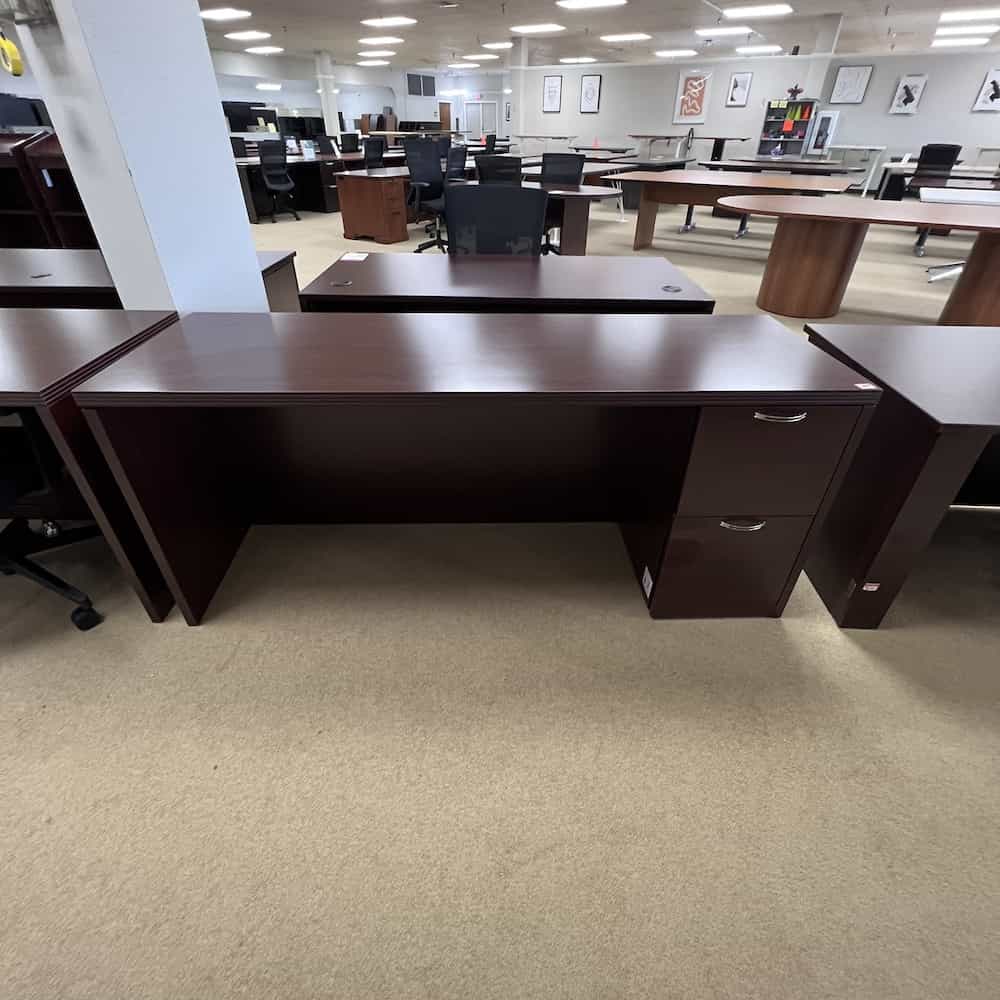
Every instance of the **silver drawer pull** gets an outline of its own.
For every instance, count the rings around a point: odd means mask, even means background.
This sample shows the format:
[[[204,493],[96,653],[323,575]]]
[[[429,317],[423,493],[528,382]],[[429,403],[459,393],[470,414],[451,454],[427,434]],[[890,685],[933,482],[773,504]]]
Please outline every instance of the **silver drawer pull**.
[[[725,529],[737,532],[756,532],[762,530],[766,525],[768,521],[750,522],[740,523],[722,520],[719,525]]]
[[[792,415],[780,415],[770,414],[755,410],[754,419],[759,421],[772,423],[791,424],[802,422],[808,417],[807,411]]]

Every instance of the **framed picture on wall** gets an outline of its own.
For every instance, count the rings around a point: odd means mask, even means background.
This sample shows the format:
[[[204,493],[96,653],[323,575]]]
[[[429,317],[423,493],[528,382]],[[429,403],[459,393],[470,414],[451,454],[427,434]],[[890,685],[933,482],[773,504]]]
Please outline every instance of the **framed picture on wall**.
[[[987,74],[972,109],[974,111],[1000,111],[1000,69],[991,69]]]
[[[511,102],[505,102],[505,122],[511,122]]]
[[[753,74],[751,72],[732,73],[726,97],[725,106],[729,108],[744,108],[748,106],[749,95]]]
[[[701,124],[705,123],[711,78],[711,73],[699,70],[687,71],[682,70],[679,76],[673,121],[674,124]]]
[[[911,74],[902,76],[898,84],[889,109],[889,114],[916,114],[928,78],[926,74]]]
[[[598,74],[586,74],[582,76],[580,99],[580,113],[598,113],[600,108],[600,102],[602,82],[602,76]]]
[[[561,111],[562,75],[543,76],[543,94],[542,109],[543,113],[558,113]]]
[[[873,65],[851,65],[839,67],[829,101],[830,104],[862,104],[873,72]]]

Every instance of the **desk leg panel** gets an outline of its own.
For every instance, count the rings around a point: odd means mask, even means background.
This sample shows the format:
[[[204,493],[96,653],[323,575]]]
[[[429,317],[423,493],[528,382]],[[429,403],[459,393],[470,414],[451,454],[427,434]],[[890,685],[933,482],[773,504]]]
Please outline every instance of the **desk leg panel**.
[[[831,317],[838,312],[869,226],[865,223],[818,220],[784,217],[779,219],[756,304],[763,310],[781,315],[811,319]]]
[[[73,400],[66,398],[53,407],[39,409],[39,416],[87,504],[105,539],[151,620],[158,623],[163,621],[173,606],[174,600],[141,532],[82,413]]]
[[[563,200],[563,217],[560,235],[560,252],[567,256],[585,256],[587,251],[590,207],[590,200],[583,198],[569,198]]]
[[[293,258],[279,268],[264,276],[264,284],[269,306],[270,312],[301,312],[297,274]]]
[[[650,247],[653,239],[658,211],[658,202],[651,198],[648,185],[643,183],[638,213],[633,248],[637,250]]]
[[[199,624],[250,526],[247,503],[234,484],[241,481],[228,466],[225,427],[225,411],[172,408],[105,408],[84,410],[85,416],[176,602],[189,625]]]
[[[237,170],[249,220],[253,224],[257,224],[259,220],[249,175],[249,168],[245,166],[238,166]]]
[[[1000,325],[1000,235],[983,233],[977,237],[972,250],[939,319],[940,325],[972,325],[995,326]]]

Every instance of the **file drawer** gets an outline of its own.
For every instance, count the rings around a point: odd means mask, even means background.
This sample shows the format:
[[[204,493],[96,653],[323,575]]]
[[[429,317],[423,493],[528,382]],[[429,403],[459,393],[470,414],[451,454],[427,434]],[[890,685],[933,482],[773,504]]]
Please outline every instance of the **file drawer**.
[[[650,613],[655,618],[742,617],[774,617],[780,615],[782,595],[812,523],[811,517],[739,517],[675,518],[660,569],[652,591]]]
[[[818,509],[861,411],[860,406],[752,407],[702,407],[678,510],[681,515],[720,515],[734,511],[767,511],[772,516],[812,515]]]

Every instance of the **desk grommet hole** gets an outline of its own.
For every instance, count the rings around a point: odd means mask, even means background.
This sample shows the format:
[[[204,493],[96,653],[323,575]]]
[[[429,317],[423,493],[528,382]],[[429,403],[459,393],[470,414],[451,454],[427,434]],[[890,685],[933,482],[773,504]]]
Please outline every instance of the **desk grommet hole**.
[[[330,286],[337,288],[349,287],[353,285],[353,280],[343,280],[339,281],[330,282]]]
[[[662,285],[662,291],[670,293],[680,293],[682,290],[680,286],[672,285]]]

